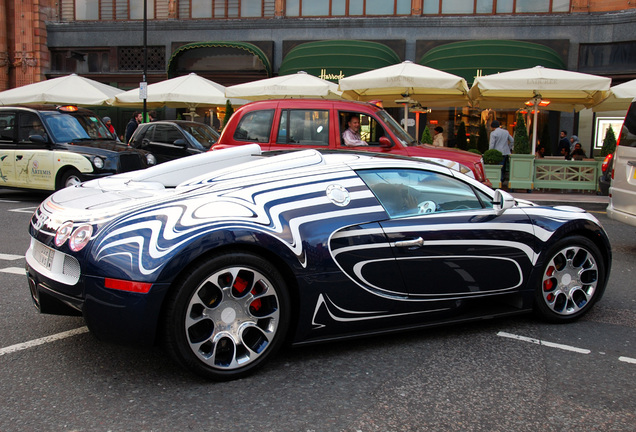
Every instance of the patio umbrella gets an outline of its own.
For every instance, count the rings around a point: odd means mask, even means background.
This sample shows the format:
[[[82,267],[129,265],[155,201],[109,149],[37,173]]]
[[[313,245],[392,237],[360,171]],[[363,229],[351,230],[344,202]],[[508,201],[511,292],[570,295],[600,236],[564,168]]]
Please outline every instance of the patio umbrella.
[[[339,87],[343,92],[344,97],[355,100],[368,101],[381,99],[385,107],[404,106],[405,130],[408,113],[408,105],[418,103],[426,107],[447,107],[468,105],[468,87],[465,79],[455,75],[408,61],[339,79]]]
[[[193,110],[198,107],[207,107],[222,106],[226,104],[225,87],[215,82],[202,77],[194,73],[182,76],[147,85],[146,105],[150,108],[168,107],[173,108],[189,108]],[[139,106],[144,102],[139,96],[139,87],[125,92],[120,92],[115,98],[113,105],[126,107]],[[234,105],[242,105],[248,101],[234,99],[229,101]]]
[[[482,108],[521,108],[526,101],[532,101],[534,108],[532,152],[536,152],[537,130],[537,115],[540,102],[550,102],[548,109],[560,111],[576,111],[596,105],[608,95],[611,79],[604,77],[563,70],[553,69],[536,66],[536,67],[489,75],[476,78],[469,92],[469,96],[474,106]]]
[[[39,82],[0,92],[0,105],[29,104],[69,104],[85,106],[107,105],[122,90],[75,74],[70,75]]]
[[[341,93],[338,89],[338,85],[331,82],[309,74],[303,71],[294,74],[284,75],[236,85],[226,88],[225,95],[228,97],[233,97],[251,100],[260,100],[282,98],[310,98],[333,99],[342,99]]]
[[[626,111],[636,96],[636,79],[611,87],[609,96],[599,104],[593,107],[593,111],[597,112],[602,111]]]

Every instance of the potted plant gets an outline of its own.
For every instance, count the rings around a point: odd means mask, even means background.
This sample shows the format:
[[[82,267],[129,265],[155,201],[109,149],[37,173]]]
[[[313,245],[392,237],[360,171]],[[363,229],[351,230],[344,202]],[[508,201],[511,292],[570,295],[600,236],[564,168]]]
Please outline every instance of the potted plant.
[[[518,112],[516,125],[513,138],[514,142],[513,152],[510,157],[510,166],[509,189],[526,189],[530,192],[533,188],[534,170],[534,156],[531,152],[531,148],[525,123],[523,115]]]
[[[422,132],[421,141],[422,144],[432,144],[433,142],[433,138],[430,131],[430,130],[427,124]]]
[[[490,149],[485,151],[483,155],[484,167],[485,174],[492,184],[495,189],[501,187],[501,171],[503,159],[503,155],[499,150],[495,149]]]

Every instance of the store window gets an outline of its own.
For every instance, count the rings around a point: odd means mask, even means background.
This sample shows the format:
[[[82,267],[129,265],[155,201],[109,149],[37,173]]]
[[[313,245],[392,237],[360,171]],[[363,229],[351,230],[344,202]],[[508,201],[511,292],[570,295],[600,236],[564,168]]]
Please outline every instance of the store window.
[[[191,0],[191,18],[213,18],[213,2],[209,0]]]
[[[144,0],[129,0],[129,18],[132,20],[144,20]],[[146,1],[146,15],[148,19],[154,19],[154,1]]]
[[[411,0],[304,0],[286,0],[286,6],[285,15],[290,17],[331,16],[380,16],[403,15],[410,15],[411,11]]]
[[[448,15],[499,14],[506,14],[547,13],[551,12],[558,13],[566,13],[570,11],[571,0],[473,0],[423,0],[423,15],[435,15],[439,14]]]
[[[75,0],[75,20],[99,20],[99,0]]]

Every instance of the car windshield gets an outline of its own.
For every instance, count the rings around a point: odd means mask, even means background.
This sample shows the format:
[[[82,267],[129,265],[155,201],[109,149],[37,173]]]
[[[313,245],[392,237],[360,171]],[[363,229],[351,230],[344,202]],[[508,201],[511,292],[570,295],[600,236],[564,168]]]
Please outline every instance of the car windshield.
[[[61,113],[42,113],[42,118],[49,128],[53,137],[56,142],[69,142],[96,139],[114,139],[108,131],[101,121],[95,115],[73,115]]]
[[[376,113],[385,121],[387,126],[400,141],[404,146],[409,146],[417,144],[416,140],[411,137],[386,111],[381,110]]]
[[[218,137],[213,130],[205,125],[188,125],[183,127],[184,131],[189,134],[193,141],[201,145],[202,149],[209,150],[212,145],[216,142]]]

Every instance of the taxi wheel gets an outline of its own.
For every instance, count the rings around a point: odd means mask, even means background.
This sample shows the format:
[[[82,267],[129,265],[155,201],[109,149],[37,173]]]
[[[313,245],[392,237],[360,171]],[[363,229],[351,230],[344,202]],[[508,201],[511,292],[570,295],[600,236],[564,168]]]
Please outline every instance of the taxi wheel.
[[[56,189],[60,189],[76,185],[81,183],[80,174],[76,169],[70,169],[65,172],[60,178]]]

